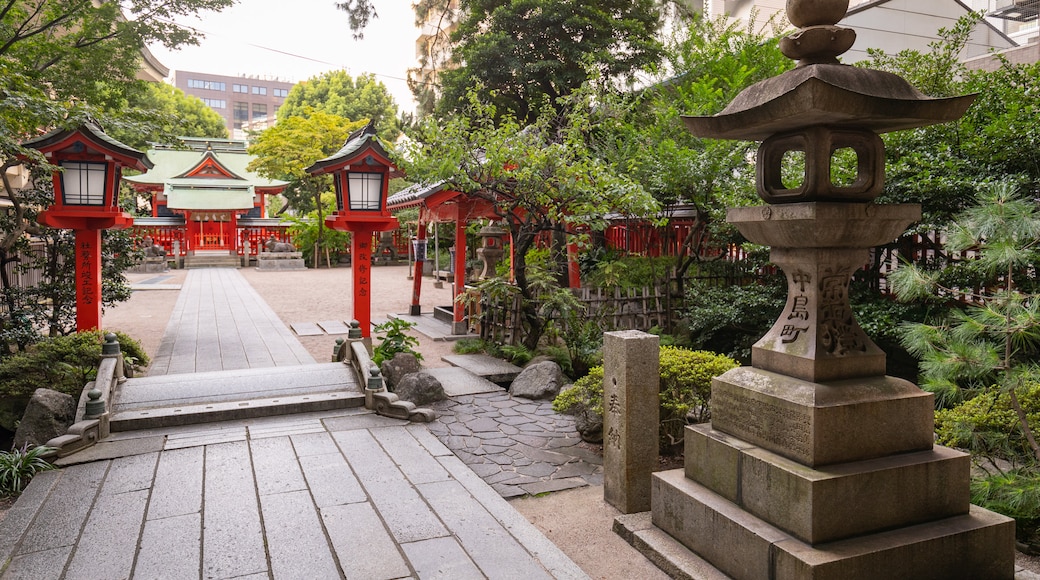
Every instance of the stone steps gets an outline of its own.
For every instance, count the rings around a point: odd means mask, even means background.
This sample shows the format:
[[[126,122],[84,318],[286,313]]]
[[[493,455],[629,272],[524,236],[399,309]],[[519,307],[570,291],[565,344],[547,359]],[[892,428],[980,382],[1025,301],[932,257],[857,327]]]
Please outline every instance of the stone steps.
[[[497,358],[481,354],[465,354],[461,355],[446,355],[441,359],[452,365],[466,370],[476,376],[503,387],[508,387],[522,369],[512,364]]]
[[[185,269],[206,268],[238,268],[241,264],[241,260],[239,256],[226,254],[197,254],[185,256],[184,265]]]

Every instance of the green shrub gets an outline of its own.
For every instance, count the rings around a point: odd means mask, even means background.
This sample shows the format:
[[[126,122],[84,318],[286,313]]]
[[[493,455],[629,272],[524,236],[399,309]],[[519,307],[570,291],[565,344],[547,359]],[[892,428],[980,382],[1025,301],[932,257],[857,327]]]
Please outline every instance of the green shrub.
[[[417,338],[406,333],[410,329],[414,328],[416,324],[400,318],[390,318],[384,323],[376,326],[372,329],[377,335],[382,334],[380,344],[373,349],[373,362],[378,366],[384,361],[392,359],[398,353],[408,353],[414,355],[418,360],[422,360],[422,355],[414,349],[419,343]]]
[[[482,339],[468,338],[464,338],[455,342],[453,346],[453,352],[460,354],[478,354],[486,352],[486,343]]]
[[[587,407],[595,413],[601,416],[603,411],[602,407],[603,391],[603,366],[597,366],[590,369],[589,373],[575,382],[573,388],[562,391],[553,401],[553,409],[557,412],[567,414],[576,414],[583,408]]]
[[[750,363],[752,345],[768,331],[781,313],[787,297],[786,283],[783,276],[776,275],[761,283],[722,287],[696,283],[688,285],[685,294],[685,306],[682,312],[684,326],[688,333],[690,343],[694,348],[722,353],[745,363]]]
[[[726,356],[706,351],[697,351],[668,346],[660,348],[660,433],[662,450],[682,440],[684,428],[688,422],[700,423],[710,420],[709,404],[710,400],[712,379],[739,365],[734,360]]]
[[[47,388],[68,394],[78,399],[86,383],[94,379],[100,359],[103,341],[102,332],[95,330],[45,339],[28,347],[26,351],[10,355],[0,362],[0,426],[13,431],[34,391],[39,388]],[[148,365],[149,359],[137,341],[122,333],[115,332],[123,353],[124,363],[133,371]]]
[[[519,366],[523,366],[533,358],[533,353],[522,345],[504,345],[499,349],[508,362]]]
[[[731,358],[706,351],[694,351],[673,347],[661,347],[660,352],[660,449],[662,453],[671,453],[678,442],[682,440],[683,430],[689,419],[695,422],[707,421],[710,417],[709,410],[711,379],[739,365]],[[603,366],[592,367],[589,374],[575,382],[575,387],[562,392],[554,399],[553,407],[558,413],[577,414],[588,408],[601,415],[603,411]]]
[[[983,478],[974,478],[971,484],[971,503],[1015,519],[1017,540],[1031,547],[1031,553],[1040,545],[1040,474],[1034,469],[1021,469],[991,475]]]
[[[45,446],[38,446],[30,449],[24,446],[20,449],[16,449],[9,452],[0,452],[0,496],[7,496],[20,494],[28,484],[34,475],[39,472],[54,469],[54,466],[41,457],[55,450]]]

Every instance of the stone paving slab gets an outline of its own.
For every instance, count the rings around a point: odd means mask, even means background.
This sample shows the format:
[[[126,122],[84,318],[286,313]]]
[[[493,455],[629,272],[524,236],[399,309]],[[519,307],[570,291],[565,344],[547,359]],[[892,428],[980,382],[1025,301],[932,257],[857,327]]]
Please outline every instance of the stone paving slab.
[[[316,324],[323,329],[328,335],[344,335],[349,333],[349,326],[342,321],[332,320],[334,321],[321,321]]]
[[[442,360],[456,367],[463,368],[475,375],[497,384],[507,386],[521,372],[521,368],[501,359],[482,354],[454,354],[442,356]]]
[[[459,367],[435,367],[422,370],[434,377],[441,383],[446,395],[453,397],[483,393],[503,393],[502,387],[482,377],[475,375],[467,370]]]
[[[324,335],[325,331],[317,324],[312,322],[298,322],[290,324],[290,327],[297,336],[315,336]]]
[[[266,303],[235,268],[208,268],[188,271],[157,352],[148,370],[149,375],[156,375],[297,365],[315,363],[314,359]]]
[[[415,330],[436,341],[455,341],[467,338],[479,338],[479,335],[470,333],[459,335],[455,335],[451,333],[451,325],[435,318],[431,312],[419,315],[399,314],[390,315],[391,317],[402,319],[415,324]],[[386,319],[372,321],[374,325],[386,321]]]
[[[77,464],[37,476],[0,525],[0,562],[10,561],[0,578],[277,578],[587,578],[577,566],[442,445],[423,426],[403,422],[374,424],[364,420],[370,413],[314,413],[302,421],[295,417],[244,421],[219,429],[207,425],[205,433],[246,431],[247,438]],[[173,435],[188,441],[191,427],[152,430],[138,438],[122,435],[124,442]],[[307,422],[325,426],[322,432],[274,436],[281,429],[290,431]],[[269,435],[256,440],[248,435],[253,429]]]

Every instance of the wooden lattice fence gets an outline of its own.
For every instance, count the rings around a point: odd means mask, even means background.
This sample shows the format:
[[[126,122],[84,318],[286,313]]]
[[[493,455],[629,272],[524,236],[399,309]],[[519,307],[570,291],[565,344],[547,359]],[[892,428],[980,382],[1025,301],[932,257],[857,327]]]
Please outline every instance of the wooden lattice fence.
[[[555,325],[560,334],[566,334],[572,319],[583,323],[593,322],[603,332],[632,329],[647,331],[654,327],[667,328],[670,322],[668,284],[626,289],[579,288],[570,290],[582,306],[581,314],[573,319],[556,315],[545,318],[545,322]],[[469,312],[482,339],[501,344],[519,344],[523,337],[523,330],[520,295],[514,293],[504,297],[480,296],[479,309]]]

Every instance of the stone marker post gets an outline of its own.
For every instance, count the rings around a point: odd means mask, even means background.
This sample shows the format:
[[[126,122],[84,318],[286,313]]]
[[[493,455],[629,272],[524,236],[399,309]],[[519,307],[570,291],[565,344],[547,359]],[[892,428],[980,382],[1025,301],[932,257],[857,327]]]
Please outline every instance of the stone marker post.
[[[604,333],[604,390],[603,394],[604,470],[604,499],[624,514],[647,511],[651,508],[651,477],[658,455],[659,405],[659,337],[639,331],[630,330]]]

